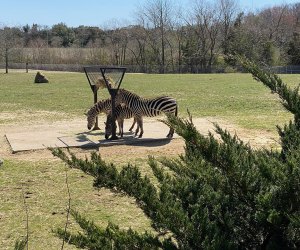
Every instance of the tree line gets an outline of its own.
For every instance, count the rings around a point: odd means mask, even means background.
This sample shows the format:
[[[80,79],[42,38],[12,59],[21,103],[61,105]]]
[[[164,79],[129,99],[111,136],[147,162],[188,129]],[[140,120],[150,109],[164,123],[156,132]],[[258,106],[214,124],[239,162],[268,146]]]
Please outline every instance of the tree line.
[[[228,61],[224,55],[235,53],[243,54],[255,61],[259,61],[269,66],[278,65],[300,65],[300,3],[271,7],[252,12],[242,12],[236,0],[216,0],[212,1],[194,0],[187,9],[177,7],[172,0],[148,0],[145,5],[137,8],[135,16],[135,24],[124,26],[116,20],[108,27],[104,28],[88,26],[70,27],[63,23],[59,23],[50,27],[34,24],[21,27],[1,27],[0,32],[0,62],[8,67],[9,63],[50,64],[81,64],[121,65],[135,67],[135,71],[164,73],[169,72],[189,72],[194,73],[215,71],[219,68],[224,68]]]

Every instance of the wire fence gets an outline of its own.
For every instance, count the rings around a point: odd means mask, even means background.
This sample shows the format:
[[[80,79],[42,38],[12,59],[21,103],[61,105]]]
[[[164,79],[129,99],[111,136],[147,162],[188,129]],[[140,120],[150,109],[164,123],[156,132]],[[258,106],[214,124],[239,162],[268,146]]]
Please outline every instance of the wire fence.
[[[126,72],[131,73],[197,73],[223,73],[244,72],[243,68],[239,67],[233,68],[229,66],[226,67],[222,66],[213,66],[208,69],[203,69],[200,65],[184,66],[172,66],[168,65],[163,68],[159,65],[121,65],[127,68]],[[21,70],[27,72],[30,70],[58,71],[80,72],[84,72],[84,67],[93,65],[71,64],[37,64],[15,63],[9,63],[8,68]],[[280,74],[300,74],[300,65],[289,65],[285,66],[278,66],[266,67],[266,69],[273,73]],[[5,64],[0,64],[0,69],[5,69]],[[114,67],[117,65],[100,65],[103,66],[110,66]]]

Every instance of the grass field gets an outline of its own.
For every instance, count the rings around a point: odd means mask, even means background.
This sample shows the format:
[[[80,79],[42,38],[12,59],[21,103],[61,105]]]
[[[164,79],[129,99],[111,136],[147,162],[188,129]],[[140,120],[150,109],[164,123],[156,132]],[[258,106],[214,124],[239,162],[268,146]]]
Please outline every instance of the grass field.
[[[162,95],[170,95],[177,99],[179,104],[179,116],[186,116],[188,108],[194,117],[213,116],[223,118],[246,128],[265,129],[274,129],[275,124],[281,124],[289,119],[289,116],[281,106],[276,95],[272,95],[262,84],[255,82],[249,74],[190,74],[178,75],[126,74],[121,86],[142,96],[151,97]],[[46,72],[47,76],[50,80],[50,84],[33,84],[34,73],[20,73],[0,74],[0,112],[20,114],[20,120],[45,118],[50,120],[67,119],[76,116],[81,116],[93,103],[93,97],[84,73],[56,73]],[[300,83],[300,75],[282,75],[284,81],[294,87]],[[109,97],[105,89],[99,92],[99,99]],[[0,123],[11,122],[9,117],[0,117]]]
[[[97,190],[93,189],[93,183],[92,178],[84,174],[80,171],[73,170],[69,170],[59,162],[19,162],[8,161],[1,170],[0,175],[0,247],[1,250],[8,249],[12,249],[16,240],[25,237],[26,233],[26,206],[28,210],[29,224],[29,249],[45,249],[50,250],[61,249],[62,241],[54,236],[51,231],[59,227],[64,228],[66,221],[66,211],[68,204],[68,195],[66,183],[66,172],[68,179],[72,208],[75,208],[90,219],[95,221],[97,225],[105,227],[109,221],[113,222],[120,225],[125,228],[131,227],[140,232],[147,230],[151,230],[150,221],[144,216],[142,211],[136,206],[134,200],[124,196],[113,193],[105,189]],[[79,229],[71,218],[68,228],[75,231]],[[77,249],[67,244],[64,249]]]
[[[179,104],[179,116],[186,116],[188,108],[194,117],[215,117],[223,119],[247,129],[276,132],[275,125],[287,122],[291,116],[282,107],[277,97],[261,84],[254,81],[249,74],[156,75],[146,74],[126,74],[121,86],[143,96],[150,97],[167,94],[176,98]],[[46,161],[24,161],[9,159],[5,159],[5,164],[0,169],[0,249],[12,249],[16,239],[26,235],[26,214],[25,209],[27,205],[29,218],[29,232],[30,238],[29,249],[60,249],[61,241],[54,236],[51,230],[65,225],[68,196],[66,183],[66,167],[57,159]],[[26,73],[18,73],[0,74],[0,126],[14,126],[24,123],[42,123],[81,117],[85,119],[83,114],[93,103],[93,96],[84,73],[65,73],[45,72],[50,81],[49,84],[33,84],[35,73]],[[150,223],[135,204],[133,200],[121,195],[116,194],[104,189],[96,190],[92,187],[92,179],[79,171],[68,169],[67,174],[70,187],[72,206],[101,226],[105,226],[107,222],[111,221],[126,228],[131,227],[137,231],[151,230]],[[139,165],[143,173],[150,174],[146,162],[146,156],[135,159],[131,159],[131,163]],[[300,83],[300,75],[282,75],[283,80],[293,87]],[[103,91],[99,93],[100,99],[109,97],[107,93]],[[77,230],[77,226],[71,221],[69,228]],[[67,244],[64,249],[75,249]]]

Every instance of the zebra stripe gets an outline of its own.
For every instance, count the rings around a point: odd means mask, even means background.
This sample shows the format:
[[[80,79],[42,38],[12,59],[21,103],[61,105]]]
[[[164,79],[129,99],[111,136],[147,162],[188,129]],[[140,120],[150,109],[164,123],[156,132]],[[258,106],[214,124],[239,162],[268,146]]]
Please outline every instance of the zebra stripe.
[[[136,122],[138,124],[135,135],[139,132],[140,124],[142,123],[142,119],[138,117],[135,116],[131,109],[130,110],[127,106],[117,105],[115,109],[115,119],[117,120],[119,129],[119,134],[122,138],[124,133],[123,131],[124,119],[129,119],[133,117],[134,117],[134,121],[133,124],[129,130],[131,132]],[[105,129],[105,137],[107,140],[112,133],[112,115],[110,111],[107,116],[106,124]]]
[[[116,104],[124,104],[130,108],[135,115],[135,116],[140,117],[145,116],[149,117],[153,117],[158,115],[162,113],[168,114],[172,114],[177,116],[178,108],[177,101],[173,98],[168,96],[164,96],[158,97],[151,99],[142,98],[135,94],[131,92],[124,89],[120,89],[116,97]],[[171,139],[174,133],[174,129],[170,128],[170,130],[167,136]],[[143,130],[142,126],[140,130]]]
[[[105,99],[107,100],[102,100],[93,105],[87,113],[87,127],[89,130],[93,128],[95,124],[96,120],[96,118],[100,113],[104,113],[108,115],[111,111],[112,107],[111,99]],[[135,124],[135,120],[131,127],[131,131],[132,130]],[[119,130],[120,132],[120,128],[119,126]]]

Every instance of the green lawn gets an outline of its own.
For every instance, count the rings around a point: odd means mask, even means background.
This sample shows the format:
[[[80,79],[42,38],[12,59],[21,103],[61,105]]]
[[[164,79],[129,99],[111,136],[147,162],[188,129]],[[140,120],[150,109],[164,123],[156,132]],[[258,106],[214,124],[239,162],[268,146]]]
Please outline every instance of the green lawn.
[[[83,214],[89,219],[94,221],[100,226],[106,227],[108,220],[125,228],[131,227],[140,232],[147,230],[151,230],[150,222],[136,205],[134,200],[123,195],[113,193],[106,189],[97,190],[93,188],[93,179],[80,171],[67,169],[59,160],[48,162],[43,161],[39,162],[5,161],[5,165],[0,170],[0,241],[0,250],[13,249],[16,240],[25,237],[26,233],[26,206],[28,210],[29,240],[29,249],[38,249],[52,250],[61,249],[62,241],[54,236],[52,230],[59,227],[64,228],[66,221],[68,202],[69,197],[66,182],[67,175],[71,201],[71,207]],[[76,231],[80,229],[71,217],[68,229]],[[64,249],[78,249],[67,244]]]
[[[290,117],[281,106],[276,95],[274,95],[260,83],[255,82],[249,74],[176,74],[172,75],[132,74],[127,73],[123,79],[122,87],[130,90],[142,96],[148,97],[152,97],[160,95],[169,95],[174,97],[178,100],[179,106],[179,116],[186,116],[188,108],[194,117],[212,116],[222,118],[246,128],[273,130],[275,124],[281,124],[288,120]],[[33,113],[37,111],[42,112],[47,111],[47,118],[51,120],[68,119],[77,116],[81,116],[93,103],[93,96],[84,73],[56,73],[46,72],[46,76],[50,79],[50,84],[33,84],[34,73],[18,73],[0,74],[0,112]],[[293,86],[300,83],[300,75],[281,75],[285,82]],[[99,91],[99,99],[109,97],[105,89]],[[0,123],[11,122],[0,117]],[[29,114],[28,119],[32,119]]]

